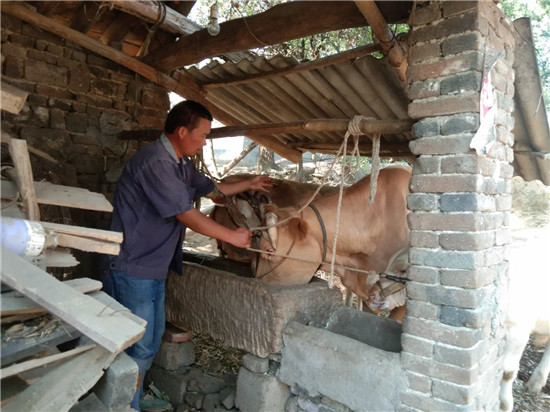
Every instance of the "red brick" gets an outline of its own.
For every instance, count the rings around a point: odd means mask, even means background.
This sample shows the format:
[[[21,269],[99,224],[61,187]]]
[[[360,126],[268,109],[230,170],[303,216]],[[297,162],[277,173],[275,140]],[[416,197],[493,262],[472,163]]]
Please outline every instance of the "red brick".
[[[479,112],[479,93],[473,92],[467,94],[447,96],[443,96],[439,98],[425,99],[414,101],[408,106],[408,113],[411,118],[416,119],[426,117],[430,117],[470,112]]]

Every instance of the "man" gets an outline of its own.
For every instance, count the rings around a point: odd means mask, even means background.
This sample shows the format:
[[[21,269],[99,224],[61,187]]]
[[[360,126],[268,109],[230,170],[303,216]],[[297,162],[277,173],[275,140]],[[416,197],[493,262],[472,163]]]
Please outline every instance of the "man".
[[[211,128],[212,115],[205,107],[195,101],[183,101],[172,108],[167,117],[164,128],[165,132],[160,138],[139,150],[128,162],[120,177],[115,194],[111,230],[123,232],[124,238],[119,255],[113,258],[111,266],[114,297],[134,313],[147,321],[146,329],[142,338],[126,351],[136,362],[139,369],[138,389],[130,406],[139,411],[139,402],[143,392],[143,378],[160,346],[165,324],[165,280],[170,268],[181,274],[183,262],[182,244],[187,226],[196,232],[233,244],[238,247],[250,247],[251,232],[243,228],[232,230],[221,225],[194,209],[193,202],[201,196],[214,197],[221,196],[212,181],[198,172],[188,158],[198,154],[204,145]],[[218,184],[219,190],[226,195],[232,195],[247,190],[267,191],[271,186],[268,176],[257,176],[244,182]]]

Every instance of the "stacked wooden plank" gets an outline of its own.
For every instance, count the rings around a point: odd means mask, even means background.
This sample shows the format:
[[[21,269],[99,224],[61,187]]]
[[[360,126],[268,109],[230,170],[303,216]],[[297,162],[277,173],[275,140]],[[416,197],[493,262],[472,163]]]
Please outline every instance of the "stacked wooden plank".
[[[87,279],[79,279],[66,282],[61,282],[34,265],[2,247],[1,251],[2,257],[0,276],[1,280],[16,291],[3,294],[1,302],[1,314],[12,317],[26,315],[39,316],[47,312],[56,316],[63,324],[55,333],[29,341],[23,338],[6,341],[10,334],[4,331],[1,351],[2,367],[0,374],[2,381],[27,371],[56,362],[61,364],[41,377],[8,402],[2,405],[4,411],[38,410],[67,410],[98,381],[117,354],[141,338],[144,332],[145,321],[139,318],[100,290],[100,282]],[[67,341],[75,341],[75,347],[68,351],[40,358],[34,358],[38,353]],[[94,293],[88,296],[82,292]]]

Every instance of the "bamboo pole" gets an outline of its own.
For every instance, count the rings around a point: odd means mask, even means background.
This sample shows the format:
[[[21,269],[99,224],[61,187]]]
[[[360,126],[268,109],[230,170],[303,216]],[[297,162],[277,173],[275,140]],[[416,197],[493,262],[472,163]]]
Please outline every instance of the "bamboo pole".
[[[345,133],[348,129],[350,119],[311,119],[301,121],[282,123],[261,124],[240,126],[230,126],[212,129],[209,137],[213,138],[230,137],[243,135],[252,136],[257,134],[266,135],[312,132],[334,132]],[[413,124],[413,120],[380,120],[362,119],[359,124],[360,130],[365,134],[393,134],[410,132]]]
[[[390,29],[378,7],[374,1],[355,1],[356,6],[361,12],[371,27],[374,35],[379,41],[382,47],[388,54],[388,58],[398,75],[403,84],[407,84],[407,70],[408,66],[406,54],[398,40],[396,39],[395,35]]]
[[[223,169],[220,175],[220,177],[222,177],[234,167],[256,147],[258,146],[258,143],[254,142],[250,144],[236,157]]]
[[[202,29],[201,26],[167,6],[163,6],[161,2],[144,0],[133,0],[131,1],[101,1],[105,5],[112,6],[117,9],[151,23],[160,22],[160,28],[173,34],[180,35],[187,35]],[[164,19],[162,17],[164,13]],[[162,8],[164,7],[164,12]]]

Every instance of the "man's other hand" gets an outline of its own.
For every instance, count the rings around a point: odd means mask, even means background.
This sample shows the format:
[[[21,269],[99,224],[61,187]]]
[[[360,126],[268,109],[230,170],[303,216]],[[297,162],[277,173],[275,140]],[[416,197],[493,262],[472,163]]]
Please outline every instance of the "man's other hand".
[[[273,179],[267,175],[264,174],[256,176],[254,178],[250,179],[250,190],[257,190],[268,193],[271,188],[273,185],[271,181]]]

